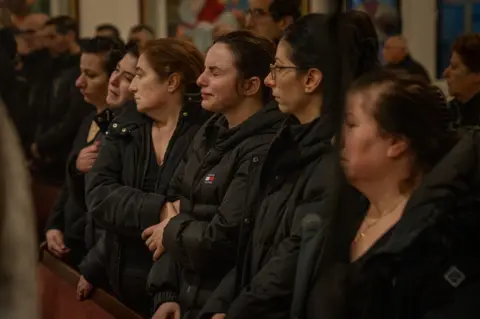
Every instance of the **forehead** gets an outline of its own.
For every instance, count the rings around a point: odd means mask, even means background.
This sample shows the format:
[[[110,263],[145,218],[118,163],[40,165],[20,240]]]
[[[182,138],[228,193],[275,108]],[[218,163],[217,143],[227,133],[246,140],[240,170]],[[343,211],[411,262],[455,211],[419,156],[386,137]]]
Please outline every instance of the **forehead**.
[[[227,44],[221,43],[215,43],[208,51],[205,60],[205,67],[217,67],[223,69],[227,69],[231,67],[235,64],[235,59],[233,54],[231,50]]]
[[[137,64],[138,59],[136,57],[129,53],[130,54],[127,54],[121,59],[119,63],[121,67],[127,71],[134,73],[135,72],[135,68]]]
[[[290,44],[289,44],[284,40],[282,39],[277,46],[276,55],[275,54],[276,59],[283,61],[290,61],[291,53],[292,50]]]
[[[249,8],[254,9],[262,9],[267,12],[269,11],[269,7],[272,2],[272,0],[249,0]]]
[[[347,113],[356,117],[372,117],[372,113],[376,107],[380,91],[380,88],[366,88],[361,90],[352,92],[348,94],[347,101]]]
[[[104,67],[104,62],[105,58],[104,54],[100,53],[82,53],[80,61],[81,68],[94,70],[97,71],[103,71]]]
[[[56,26],[54,25],[47,25],[42,28],[44,29],[41,29],[41,32],[47,34],[56,33]]]

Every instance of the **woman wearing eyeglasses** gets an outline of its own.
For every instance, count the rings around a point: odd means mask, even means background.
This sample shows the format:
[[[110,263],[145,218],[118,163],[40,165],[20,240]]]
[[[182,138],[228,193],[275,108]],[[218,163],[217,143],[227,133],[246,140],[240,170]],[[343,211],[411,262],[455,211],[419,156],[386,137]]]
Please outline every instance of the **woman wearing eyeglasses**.
[[[278,46],[274,63],[265,81],[272,91],[281,111],[290,115],[294,123],[283,128],[271,146],[264,165],[251,172],[255,181],[248,186],[249,192],[246,200],[248,209],[244,214],[242,228],[252,235],[242,238],[236,268],[225,278],[203,310],[202,318],[247,318],[288,318],[290,310],[296,268],[301,239],[301,224],[304,217],[313,210],[319,212],[322,205],[330,198],[325,189],[334,176],[333,171],[323,171],[323,167],[329,160],[332,149],[331,140],[334,134],[334,128],[340,112],[339,104],[332,97],[335,87],[333,64],[338,55],[333,49],[334,30],[330,29],[332,17],[313,13],[300,19],[287,29]],[[375,41],[353,41],[361,35],[350,36],[358,54],[349,57],[352,64],[352,77],[375,65],[377,48],[374,28],[370,21],[370,28],[363,40],[371,38]],[[369,43],[364,48],[361,43]]]

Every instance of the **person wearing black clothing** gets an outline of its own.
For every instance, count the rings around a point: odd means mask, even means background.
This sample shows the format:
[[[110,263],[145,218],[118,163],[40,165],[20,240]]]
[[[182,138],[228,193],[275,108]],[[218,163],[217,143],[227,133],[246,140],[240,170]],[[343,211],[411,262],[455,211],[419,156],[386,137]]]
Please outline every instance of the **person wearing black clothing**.
[[[467,34],[459,37],[453,45],[450,64],[443,73],[447,83],[449,94],[454,98],[449,105],[456,120],[456,125],[460,127],[473,126],[480,126],[480,62],[478,58],[480,51],[480,34]]]
[[[387,39],[384,45],[383,52],[384,60],[388,63],[384,66],[388,69],[397,70],[402,70],[408,72],[409,74],[416,75],[420,77],[429,84],[430,82],[430,78],[427,72],[423,66],[415,60],[413,59],[408,50],[406,39],[402,36],[393,36]]]
[[[109,101],[109,76],[112,82],[118,81],[118,76],[116,71],[119,67],[125,51],[117,42],[102,38],[94,38],[87,43],[82,54],[80,66],[82,74],[77,80],[77,84],[87,102],[95,106],[96,110],[86,117],[79,129],[67,162],[67,179],[55,204],[47,222],[46,233],[47,244],[50,251],[59,258],[65,258],[70,265],[77,267],[80,262],[86,254],[85,231],[86,219],[84,179],[90,165],[94,162],[97,155],[99,141],[114,116],[112,110],[119,107],[132,97],[124,94],[124,100]],[[135,69],[135,64],[131,66],[130,73]]]
[[[125,304],[143,316],[148,316],[151,311],[151,299],[146,292],[146,280],[152,264],[152,255],[142,241],[141,234],[147,228],[161,221],[161,209],[165,201],[169,182],[189,146],[194,135],[209,115],[200,107],[199,90],[194,81],[203,71],[203,56],[192,44],[170,38],[151,41],[138,60],[135,77],[130,86],[135,98],[137,109],[128,108],[111,124],[92,170],[86,177],[86,201],[88,209],[94,220],[95,226],[106,230],[79,267],[82,275],[77,291],[81,299],[88,296],[92,286],[100,286],[105,277],[108,281],[109,288]]]
[[[335,172],[323,169],[332,152],[331,142],[341,109],[332,96],[335,85],[334,76],[333,61],[340,55],[332,49],[336,30],[334,26],[339,25],[340,32],[346,39],[345,48],[349,54],[347,69],[352,71],[345,78],[353,78],[378,65],[377,56],[378,44],[374,27],[368,16],[360,12],[348,12],[338,20],[326,15],[312,14],[302,17],[287,29],[277,48],[276,61],[265,81],[270,86],[282,112],[291,114],[291,123],[283,128],[271,145],[267,158],[263,166],[259,165],[248,174],[253,175],[246,200],[248,209],[243,212],[242,239],[236,267],[226,276],[202,311],[202,318],[288,318],[294,289],[294,280],[301,239],[302,220],[315,207],[321,207],[329,199],[328,186]]]
[[[298,312],[292,318],[398,318],[479,318],[480,307],[476,298],[480,290],[479,268],[480,258],[475,245],[480,238],[478,230],[480,201],[478,190],[480,163],[478,159],[480,136],[478,131],[465,131],[459,141],[456,132],[448,129],[448,122],[444,122],[443,107],[434,88],[417,79],[379,71],[362,77],[351,89],[348,98],[341,163],[348,181],[355,189],[348,189],[347,184],[339,196],[340,204],[323,208],[323,217],[309,243],[304,243],[304,257],[299,261],[298,282]],[[368,98],[368,108],[364,104]]]
[[[59,16],[49,20],[41,31],[44,35],[49,55],[41,65],[32,72],[36,75],[32,82],[29,97],[29,108],[30,118],[28,122],[29,132],[23,132],[24,138],[29,145],[28,150],[33,162],[32,169],[34,174],[50,183],[61,185],[65,178],[64,167],[74,139],[83,120],[94,108],[85,101],[75,84],[76,80],[80,74],[79,66],[81,49],[77,42],[78,32],[78,26],[75,20],[67,16]]]
[[[197,134],[193,142],[193,147],[186,160],[176,173],[171,183],[172,198],[174,210],[173,217],[145,232],[146,244],[158,255],[166,251],[150,271],[149,288],[155,295],[155,318],[182,313],[182,318],[194,318],[222,278],[235,263],[237,247],[248,182],[253,168],[264,160],[270,143],[285,119],[275,105],[265,106],[271,101],[271,90],[265,86],[262,79],[267,75],[274,55],[274,45],[266,39],[254,35],[248,31],[236,31],[218,38],[207,53],[205,64],[206,70],[196,81],[202,88],[202,108],[216,113]]]
[[[246,28],[251,30],[277,44],[286,28],[301,16],[301,1],[297,0],[254,0],[249,2],[249,8],[246,17]]]

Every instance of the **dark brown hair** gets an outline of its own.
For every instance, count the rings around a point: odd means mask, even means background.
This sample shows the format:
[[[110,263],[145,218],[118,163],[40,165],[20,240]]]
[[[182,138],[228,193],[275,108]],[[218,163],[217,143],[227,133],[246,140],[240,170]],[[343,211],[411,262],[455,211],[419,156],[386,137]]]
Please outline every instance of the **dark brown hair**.
[[[204,56],[193,44],[180,40],[172,38],[163,38],[148,42],[144,52],[145,55],[149,63],[161,79],[164,79],[174,73],[178,73],[181,75],[184,88],[189,85],[196,82],[196,79],[204,72]]]
[[[474,34],[465,34],[457,38],[454,43],[452,47],[452,51],[458,54],[463,62],[471,72],[480,73],[480,34],[476,33]]]
[[[438,91],[436,87],[426,83],[419,77],[413,76],[403,72],[394,72],[380,69],[360,77],[351,87],[350,93],[361,92],[374,89],[380,91],[375,99],[373,114],[381,133],[402,137],[408,140],[410,148],[415,155],[417,161],[416,166],[418,170],[425,172],[432,168],[453,146],[456,141],[456,134],[450,130],[448,112],[444,98]]]
[[[271,99],[271,89],[266,86],[263,81],[270,72],[270,64],[273,63],[275,55],[275,45],[270,41],[265,38],[260,37],[249,31],[241,30],[243,31],[235,31],[219,37],[214,43],[222,43],[227,45],[235,58],[236,67],[240,80],[248,79],[254,77],[260,77],[261,83],[262,100],[266,105]]]

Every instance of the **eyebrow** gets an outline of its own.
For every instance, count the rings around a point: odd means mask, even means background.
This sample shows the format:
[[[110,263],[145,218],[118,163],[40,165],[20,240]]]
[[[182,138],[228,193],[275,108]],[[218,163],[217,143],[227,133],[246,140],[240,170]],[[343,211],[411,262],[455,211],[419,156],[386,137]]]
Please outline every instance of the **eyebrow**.
[[[219,70],[220,71],[224,71],[223,69],[217,66],[210,66],[207,68],[211,71]]]

